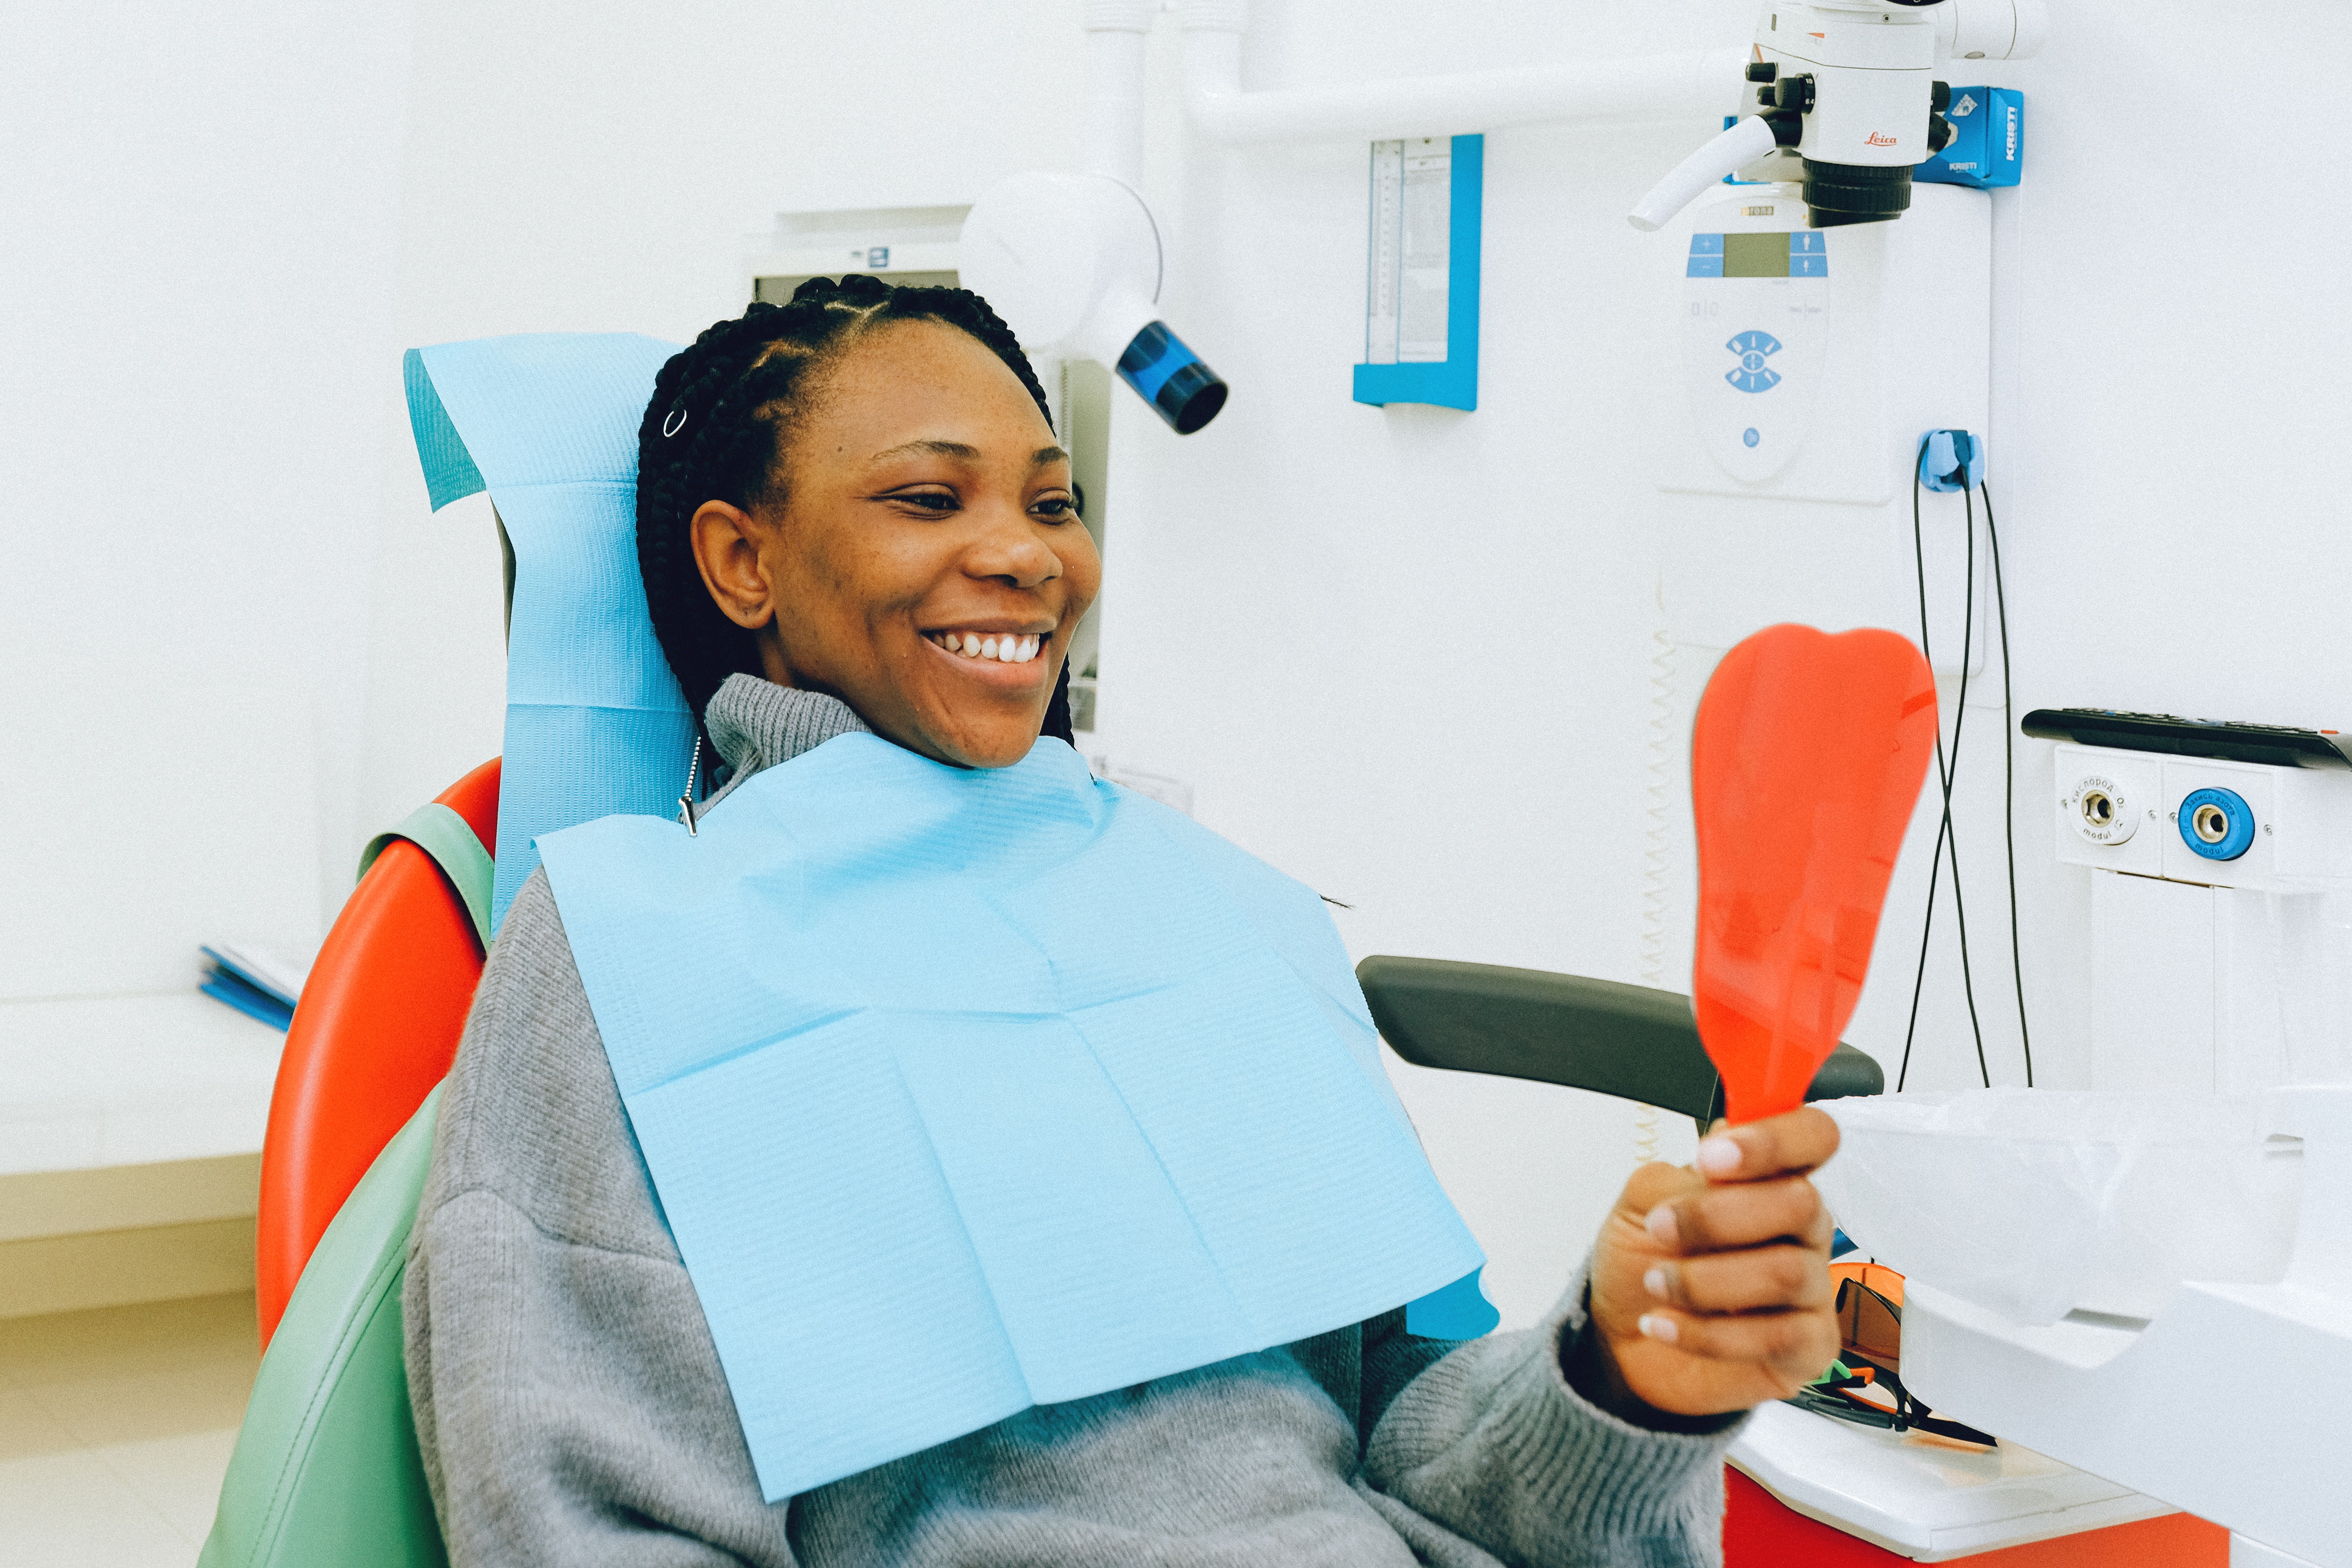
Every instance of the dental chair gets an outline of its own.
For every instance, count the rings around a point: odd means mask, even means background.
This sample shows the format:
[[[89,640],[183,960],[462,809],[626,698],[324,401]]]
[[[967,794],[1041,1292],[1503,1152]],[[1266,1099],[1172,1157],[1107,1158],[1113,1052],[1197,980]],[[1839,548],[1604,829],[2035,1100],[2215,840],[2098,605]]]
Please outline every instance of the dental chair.
[[[428,1167],[439,1084],[450,1067],[486,955],[488,919],[500,766],[493,758],[367,847],[358,885],[323,945],[296,1012],[274,1089],[257,1223],[257,1307],[265,1350],[199,1568],[306,1568],[312,1564],[436,1565],[446,1563],[419,1455],[404,1374],[400,1303],[409,1232]]]

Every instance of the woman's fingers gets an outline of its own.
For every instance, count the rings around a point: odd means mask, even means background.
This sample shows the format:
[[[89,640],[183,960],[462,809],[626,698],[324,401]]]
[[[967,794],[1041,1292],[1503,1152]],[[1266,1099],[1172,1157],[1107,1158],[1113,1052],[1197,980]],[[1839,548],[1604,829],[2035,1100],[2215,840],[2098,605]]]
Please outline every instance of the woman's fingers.
[[[1840,1345],[1833,1318],[1824,1311],[1802,1310],[1736,1316],[1694,1316],[1673,1307],[1660,1306],[1643,1314],[1638,1322],[1641,1334],[1699,1359],[1766,1367],[1790,1392],[1819,1375],[1834,1357]]]
[[[1733,1128],[1717,1127],[1698,1144],[1696,1167],[1710,1179],[1718,1182],[1745,1182],[1805,1173],[1825,1163],[1837,1149],[1840,1136],[1836,1122],[1819,1109],[1810,1107]]]
[[[1643,1228],[1658,1247],[1687,1256],[1749,1247],[1787,1237],[1825,1250],[1832,1231],[1830,1219],[1811,1183],[1801,1176],[1714,1186],[1657,1204],[1644,1217]]]
[[[1788,1309],[1818,1309],[1830,1305],[1835,1291],[1821,1253],[1810,1247],[1785,1244],[1654,1264],[1644,1273],[1643,1289],[1654,1300],[1696,1313],[1734,1313]]]

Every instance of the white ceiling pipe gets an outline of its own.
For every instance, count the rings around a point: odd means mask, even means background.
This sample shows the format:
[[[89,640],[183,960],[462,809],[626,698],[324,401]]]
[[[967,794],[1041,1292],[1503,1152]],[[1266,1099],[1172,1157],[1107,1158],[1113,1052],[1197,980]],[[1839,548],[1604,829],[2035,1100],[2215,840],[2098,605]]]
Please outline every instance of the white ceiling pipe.
[[[1719,115],[1735,108],[1748,51],[1744,46],[1705,51],[1255,92],[1241,90],[1240,44],[1247,25],[1247,0],[1185,0],[1182,9],[1184,94],[1194,126],[1213,139],[1232,142],[1326,139],[1364,141],[1485,132],[1506,126],[1549,122],[1628,122]]]
[[[1082,142],[1089,172],[1109,175],[1132,188],[1140,188],[1143,159],[1145,42],[1159,6],[1156,0],[1082,0],[1086,46]]]

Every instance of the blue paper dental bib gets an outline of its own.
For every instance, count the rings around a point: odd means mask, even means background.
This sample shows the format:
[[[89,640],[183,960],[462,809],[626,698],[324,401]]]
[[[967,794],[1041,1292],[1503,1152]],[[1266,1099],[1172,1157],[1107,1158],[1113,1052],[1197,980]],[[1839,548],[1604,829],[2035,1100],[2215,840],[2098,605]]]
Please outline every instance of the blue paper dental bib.
[[[1075,752],[1050,739],[1006,770],[954,770],[866,734],[848,734],[747,780],[689,836],[678,824],[614,816],[544,837],[540,847],[635,1135],[705,1311],[766,1499],[774,1501],[984,1427],[1034,1405],[1074,1400],[1335,1330],[1459,1281],[1483,1259],[1433,1175],[1380,1064],[1376,1034],[1339,942],[1316,895],[1158,803],[1092,779]]]

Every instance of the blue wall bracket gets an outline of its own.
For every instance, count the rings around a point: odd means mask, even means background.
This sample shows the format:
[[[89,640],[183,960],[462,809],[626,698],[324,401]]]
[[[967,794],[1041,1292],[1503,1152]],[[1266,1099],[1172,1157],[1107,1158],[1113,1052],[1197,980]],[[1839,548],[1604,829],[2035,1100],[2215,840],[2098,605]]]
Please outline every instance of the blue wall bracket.
[[[1361,404],[1422,403],[1467,411],[1476,407],[1483,174],[1483,135],[1461,135],[1451,138],[1450,205],[1448,233],[1447,358],[1441,362],[1361,363],[1353,368],[1353,399]]]
[[[1927,432],[1921,438],[1918,464],[1918,479],[1929,489],[1944,492],[1972,489],[1983,482],[1985,456],[1983,443],[1966,430],[1941,429]]]

